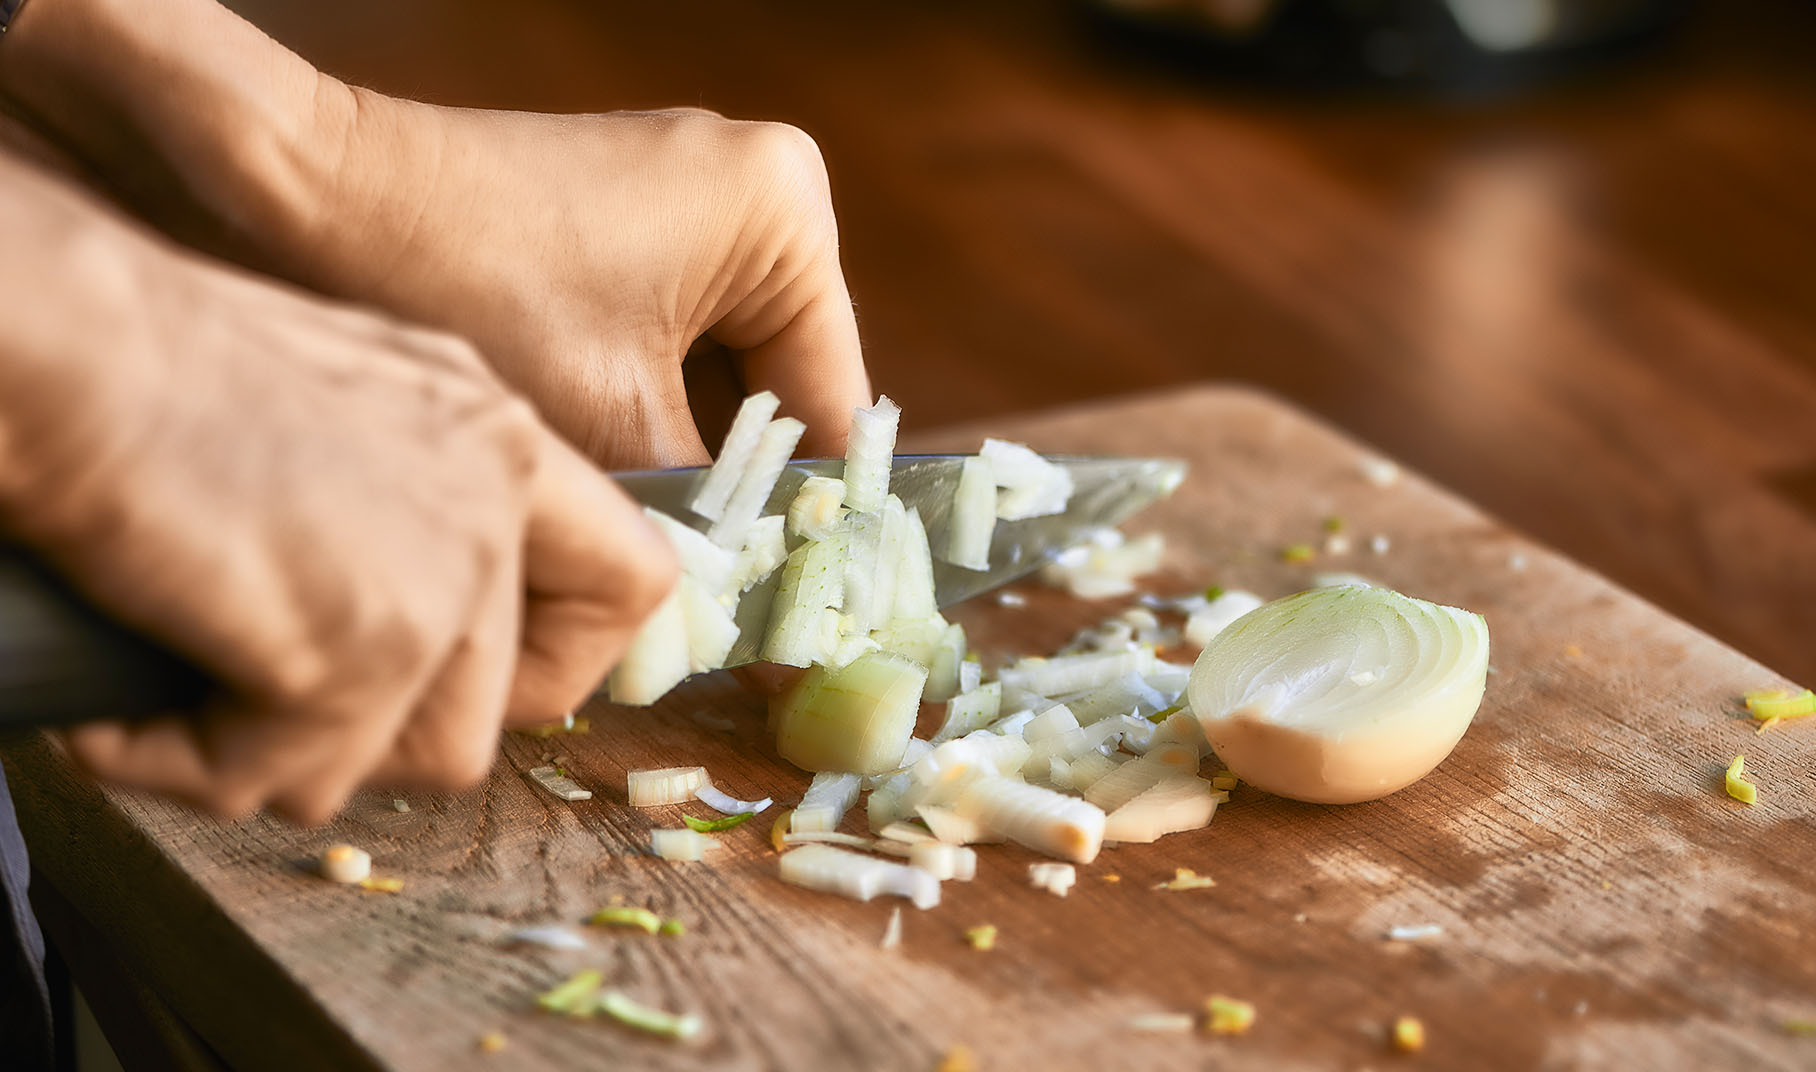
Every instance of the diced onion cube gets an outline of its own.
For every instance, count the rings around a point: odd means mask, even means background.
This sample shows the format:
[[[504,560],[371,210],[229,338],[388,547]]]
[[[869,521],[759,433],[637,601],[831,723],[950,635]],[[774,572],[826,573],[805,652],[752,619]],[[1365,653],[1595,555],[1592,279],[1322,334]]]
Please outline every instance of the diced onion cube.
[[[709,781],[705,767],[694,767],[627,771],[627,801],[633,808],[683,803],[694,798],[698,789]]]
[[[655,829],[651,835],[651,848],[656,856],[673,861],[698,861],[703,859],[707,851],[719,844],[714,837],[685,828],[675,829]]]
[[[836,670],[813,666],[792,689],[775,701],[777,717],[777,749],[783,758],[806,770],[877,773],[897,767],[913,731],[927,670],[915,662],[886,652],[871,652]]]

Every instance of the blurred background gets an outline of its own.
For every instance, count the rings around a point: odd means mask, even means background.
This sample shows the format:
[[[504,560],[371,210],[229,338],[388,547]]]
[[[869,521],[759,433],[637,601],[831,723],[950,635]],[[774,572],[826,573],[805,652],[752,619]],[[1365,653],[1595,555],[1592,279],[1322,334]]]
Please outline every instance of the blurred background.
[[[569,112],[686,105],[798,124],[819,140],[832,176],[846,263],[875,380],[919,428],[1216,378],[1251,383],[1294,401],[1790,676],[1816,682],[1816,59],[1816,5],[1806,0],[923,0],[898,6],[845,2],[606,4],[566,0],[242,0],[235,7],[320,66],[364,85],[443,103]]]

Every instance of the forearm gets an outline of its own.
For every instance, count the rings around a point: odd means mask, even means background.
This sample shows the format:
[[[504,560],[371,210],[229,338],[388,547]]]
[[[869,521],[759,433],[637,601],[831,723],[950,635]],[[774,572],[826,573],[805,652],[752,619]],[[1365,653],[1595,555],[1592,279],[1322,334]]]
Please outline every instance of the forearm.
[[[148,288],[154,279],[177,270],[177,259],[51,176],[0,153],[0,294],[6,309],[0,320],[0,531],[54,539],[61,494],[111,464],[116,451],[125,449],[165,373],[158,365],[157,326],[149,314]]]
[[[30,0],[0,43],[0,104],[83,162],[133,208],[185,240],[240,259],[254,245],[248,237],[267,228],[307,226],[295,217],[311,212],[321,171],[333,164],[322,125],[335,123],[351,104],[346,87],[319,75],[313,67],[213,0]]]

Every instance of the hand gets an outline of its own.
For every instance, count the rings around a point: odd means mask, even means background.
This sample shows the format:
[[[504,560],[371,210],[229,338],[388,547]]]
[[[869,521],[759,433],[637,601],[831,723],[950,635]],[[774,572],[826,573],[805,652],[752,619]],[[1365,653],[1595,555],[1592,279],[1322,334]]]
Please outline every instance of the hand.
[[[328,292],[355,296],[472,339],[502,375],[534,401],[548,422],[608,469],[697,464],[709,459],[689,409],[681,363],[698,340],[722,345],[738,356],[745,391],[775,390],[787,412],[807,422],[806,453],[841,454],[852,408],[871,404],[849,295],[841,273],[827,176],[815,144],[798,129],[778,124],[738,122],[696,111],[557,116],[437,108],[340,87],[321,96],[319,134],[337,147],[314,218],[279,213],[299,225],[268,230],[264,240],[280,270]]]
[[[799,130],[778,124],[733,122],[702,112],[554,116],[445,109],[382,97],[329,79],[212,0],[160,0],[156,19],[145,18],[142,0],[55,0],[27,5],[7,35],[0,103],[78,157],[135,210],[186,242],[303,284],[467,337],[560,431],[606,467],[673,465],[706,460],[683,387],[682,360],[697,344],[730,348],[741,366],[744,390],[772,389],[808,427],[803,452],[841,453],[852,409],[872,401],[842,271],[826,175],[815,144]]]
[[[489,770],[502,718],[534,723],[559,717],[587,697],[675,577],[672,552],[630,501],[508,393],[465,342],[283,291],[158,246],[22,167],[0,160],[0,284],[30,316],[0,338],[0,525],[45,554],[96,602],[210,668],[230,689],[219,709],[132,725],[90,725],[68,732],[68,752],[95,776],[166,792],[231,816],[265,805],[306,823],[327,820],[359,783],[375,778],[457,788]]]

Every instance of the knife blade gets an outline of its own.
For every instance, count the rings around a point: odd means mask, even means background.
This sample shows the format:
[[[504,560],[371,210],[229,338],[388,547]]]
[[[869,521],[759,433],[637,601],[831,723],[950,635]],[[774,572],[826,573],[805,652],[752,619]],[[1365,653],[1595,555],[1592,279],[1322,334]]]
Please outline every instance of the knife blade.
[[[935,553],[935,587],[939,606],[946,607],[991,590],[1044,566],[1065,548],[1076,545],[1096,529],[1115,526],[1144,507],[1170,494],[1185,477],[1186,463],[1174,459],[1046,455],[1047,459],[1067,470],[1075,488],[1062,513],[996,523],[987,570],[971,571],[939,560],[938,549],[944,546],[961,468],[967,454],[903,454],[892,459],[889,489],[907,507],[918,510]],[[637,501],[704,532],[708,524],[686,506],[709,470],[708,466],[615,473],[613,478]],[[794,460],[784,470],[766,506],[765,514],[784,513],[807,477],[841,477],[843,459]]]
[[[75,723],[102,718],[133,718],[200,708],[217,692],[217,685],[194,665],[101,613],[26,550],[0,546],[0,730]],[[1076,490],[1063,514],[998,523],[987,570],[970,571],[935,561],[936,595],[943,608],[1037,569],[1097,527],[1113,525],[1173,490],[1184,476],[1185,463],[1164,459],[1056,457],[1072,474]],[[942,547],[963,455],[904,455],[895,459],[890,490],[920,510],[934,547]],[[706,468],[611,474],[632,497],[690,525],[700,522],[685,506]],[[840,476],[843,460],[791,462],[771,497],[767,512],[783,511],[808,475]],[[740,621],[742,633],[729,665],[753,662],[764,623]]]

